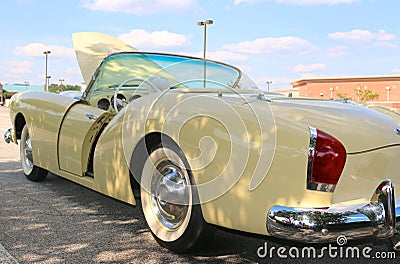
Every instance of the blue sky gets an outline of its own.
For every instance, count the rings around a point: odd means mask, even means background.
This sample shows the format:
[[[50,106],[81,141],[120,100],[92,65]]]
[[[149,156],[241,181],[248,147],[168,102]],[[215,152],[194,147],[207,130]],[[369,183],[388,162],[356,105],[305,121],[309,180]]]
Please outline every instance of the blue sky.
[[[214,19],[214,24],[207,27],[207,57],[239,66],[259,84],[261,88],[266,89],[266,81],[272,81],[271,89],[283,89],[290,88],[290,82],[303,78],[318,77],[381,75],[400,75],[400,34],[399,19],[400,1],[387,0],[170,0],[8,0],[3,2],[1,9],[0,30],[1,34],[0,47],[0,83],[23,83],[28,80],[32,85],[40,85],[44,83],[45,67],[45,57],[42,52],[48,49],[52,52],[49,56],[49,73],[52,83],[59,83],[59,79],[64,79],[66,84],[82,84],[82,78],[75,58],[71,36],[74,32],[93,31],[108,34],[122,39],[132,46],[140,50],[178,53],[202,56],[203,42],[203,28],[198,26],[196,22],[207,19]]]

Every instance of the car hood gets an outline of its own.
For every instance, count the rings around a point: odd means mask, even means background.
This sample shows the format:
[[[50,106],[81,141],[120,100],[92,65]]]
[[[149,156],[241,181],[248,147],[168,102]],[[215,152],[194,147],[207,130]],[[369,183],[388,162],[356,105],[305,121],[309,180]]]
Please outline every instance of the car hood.
[[[72,38],[77,59],[81,72],[83,78],[85,83],[88,85],[95,71],[98,67],[104,58],[105,58],[112,53],[128,51],[136,51],[136,49],[130,46],[123,41],[119,39],[105,34],[94,32],[80,32],[72,34]]]
[[[339,102],[305,99],[275,99],[270,104],[273,113],[275,117],[284,118],[320,129],[332,135],[342,142],[349,154],[362,152],[391,145],[400,144],[400,136],[396,133],[395,129],[399,127],[400,117],[390,116],[361,106]]]

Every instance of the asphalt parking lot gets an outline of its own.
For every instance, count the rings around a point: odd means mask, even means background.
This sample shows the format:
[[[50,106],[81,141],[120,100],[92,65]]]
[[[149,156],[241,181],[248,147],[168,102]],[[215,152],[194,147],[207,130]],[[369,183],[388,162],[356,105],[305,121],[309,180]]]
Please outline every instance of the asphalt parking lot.
[[[356,241],[349,241],[343,246],[334,245],[337,255],[329,255],[327,250],[322,253],[322,248],[329,245],[316,245],[317,258],[291,257],[297,253],[293,248],[302,249],[305,245],[272,238],[254,237],[218,230],[213,240],[203,250],[187,255],[177,255],[162,248],[155,242],[147,228],[139,206],[134,207],[104,196],[73,183],[51,174],[43,183],[30,182],[24,177],[19,161],[18,145],[6,144],[1,138],[0,150],[0,263],[196,263],[264,263],[273,261],[279,263],[318,263],[322,260],[327,263],[345,263],[354,258],[343,253],[349,247],[358,248],[360,252],[367,247],[372,248],[366,259],[361,253],[359,260],[365,263],[378,263],[377,256],[386,256],[385,263],[397,263],[393,257],[400,259],[400,254],[393,252],[388,241],[375,239]],[[8,109],[0,106],[0,130],[1,136],[11,125],[8,116]],[[276,253],[279,247],[285,248],[284,259]]]

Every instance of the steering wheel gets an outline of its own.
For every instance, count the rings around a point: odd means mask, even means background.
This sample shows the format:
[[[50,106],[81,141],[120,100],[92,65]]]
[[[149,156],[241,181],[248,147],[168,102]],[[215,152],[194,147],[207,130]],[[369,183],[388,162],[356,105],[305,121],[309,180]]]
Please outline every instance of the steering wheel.
[[[142,85],[144,83],[148,84],[151,87],[156,90],[158,90],[158,88],[152,83],[150,81],[139,78],[130,78],[124,81],[119,85],[114,93],[113,99],[112,101],[114,109],[117,113],[123,108],[131,102],[132,97],[128,100],[129,101],[125,100],[118,98],[118,94],[121,88],[130,82],[136,81],[142,83],[139,85]]]

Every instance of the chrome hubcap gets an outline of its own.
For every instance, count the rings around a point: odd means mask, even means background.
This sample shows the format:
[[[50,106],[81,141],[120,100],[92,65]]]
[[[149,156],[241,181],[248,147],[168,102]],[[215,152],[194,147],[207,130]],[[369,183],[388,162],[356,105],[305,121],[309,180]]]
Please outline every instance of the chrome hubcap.
[[[167,161],[164,161],[157,165],[155,173],[152,178],[151,187],[151,203],[154,210],[153,210],[159,222],[167,229],[176,229],[183,223],[188,212],[190,197],[190,190],[186,180],[179,167],[176,166]]]
[[[30,137],[28,134],[27,136],[24,143],[23,147],[23,151],[25,163],[28,169],[32,169],[33,168],[33,164],[32,149]]]

